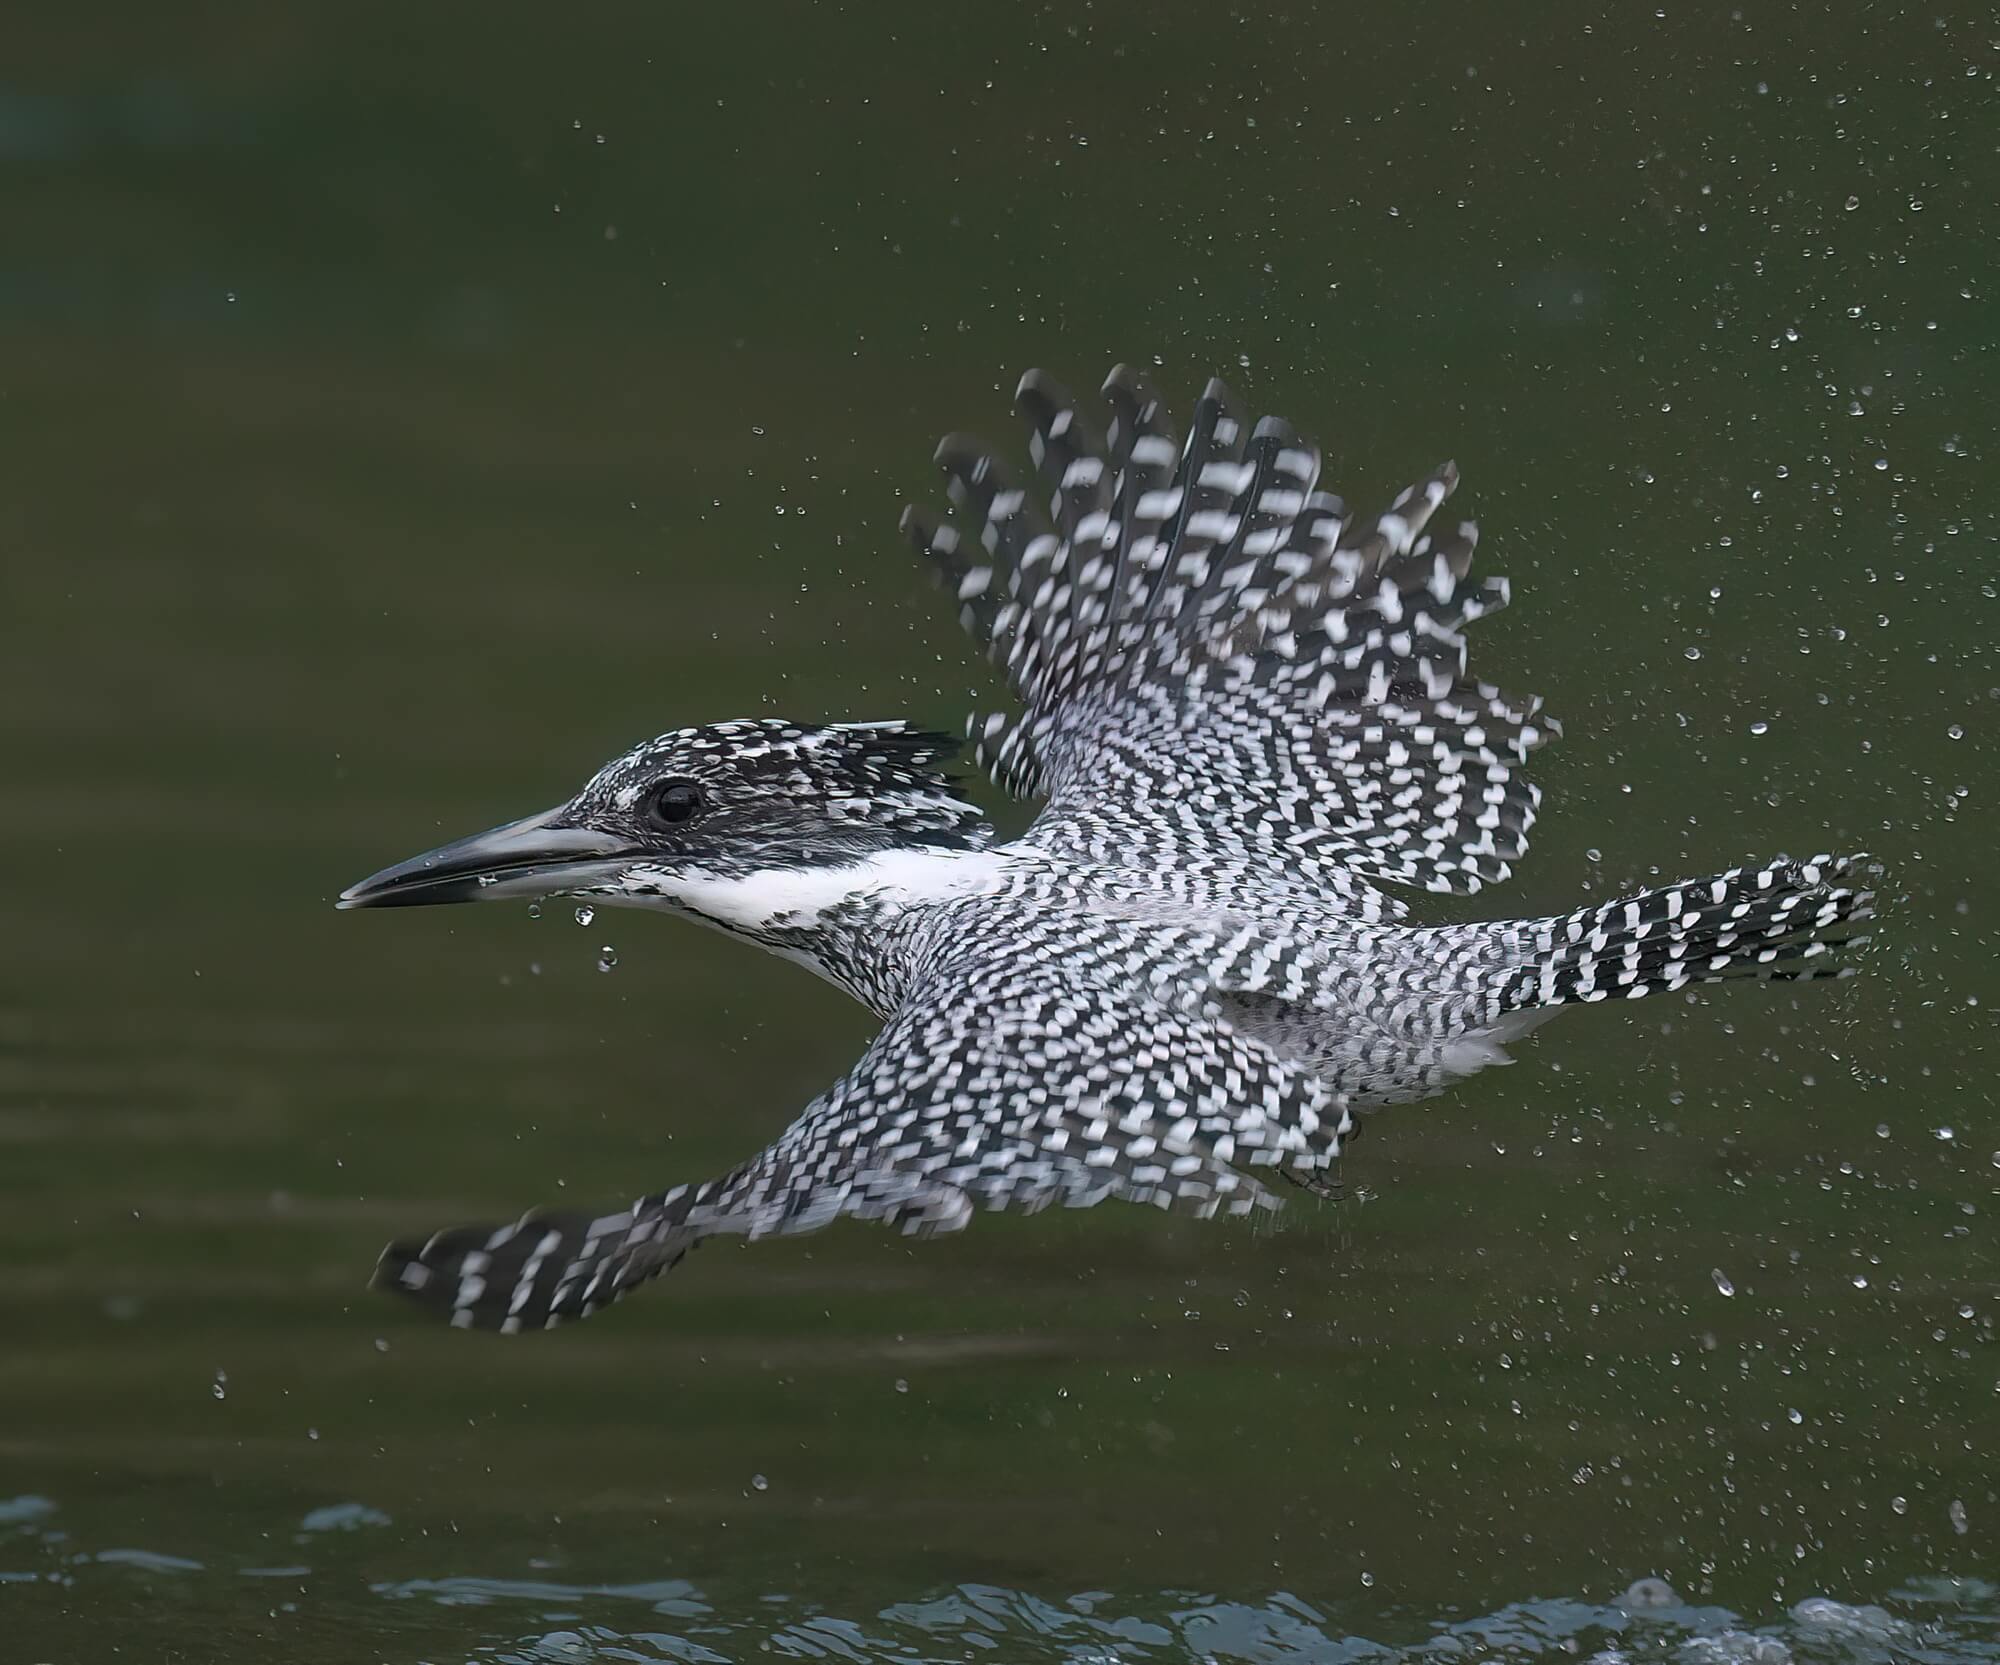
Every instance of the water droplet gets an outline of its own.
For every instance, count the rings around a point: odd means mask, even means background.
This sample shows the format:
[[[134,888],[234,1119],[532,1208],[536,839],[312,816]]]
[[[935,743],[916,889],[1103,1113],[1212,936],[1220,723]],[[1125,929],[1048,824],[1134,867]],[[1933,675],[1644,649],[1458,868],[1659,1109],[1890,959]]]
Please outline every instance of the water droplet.
[[[1858,209],[1860,205],[1860,199],[1858,195],[1851,195],[1846,198],[1844,206],[1846,211],[1852,212]]]
[[[1908,1505],[1905,1497],[1898,1495],[1889,1500],[1893,1512],[1900,1516],[1907,1513]]]
[[[1858,1290],[1864,1290],[1868,1288],[1870,1282],[1864,1274],[1855,1274],[1851,1281],[1854,1288]]]
[[[1790,1408],[1787,1413],[1788,1419],[1793,1425],[1802,1425],[1804,1420],[1802,1412],[1795,1408]]]
[[[1935,1131],[1935,1138],[1941,1142],[1952,1142],[1955,1138],[1955,1129],[1948,1125],[1938,1127]]]
[[[754,1490],[761,1492],[768,1490],[769,1482],[766,1476],[760,1472],[752,1476],[751,1483]]]
[[[542,915],[542,904],[538,901],[531,901],[528,905],[527,911],[530,919],[539,919]]]
[[[1948,1517],[1956,1534],[1963,1535],[1969,1533],[1969,1520],[1967,1510],[1963,1500],[1953,1499],[1948,1506]]]
[[[1965,731],[1961,724],[1951,724],[1947,730],[1948,738],[1954,741],[1963,739]]]
[[[588,927],[595,921],[595,908],[588,904],[581,904],[574,909],[575,922],[581,927]]]
[[[1769,732],[1769,722],[1761,720],[1750,723],[1749,731],[1752,736],[1761,736]]]
[[[1628,1609],[1653,1609],[1679,1605],[1682,1599],[1670,1584],[1656,1577],[1644,1577],[1634,1582],[1618,1600],[1618,1605]]]
[[[1736,1292],[1733,1282],[1720,1268],[1712,1269],[1711,1276],[1718,1292],[1725,1297],[1733,1297]]]
[[[1690,645],[1684,651],[1685,658],[1691,661],[1697,661],[1702,658],[1701,648]]]
[[[601,948],[596,968],[602,973],[608,973],[615,969],[618,963],[618,957],[614,946],[607,944]]]
[[[907,1394],[909,1391],[909,1384],[906,1378],[897,1378],[894,1383],[894,1391],[900,1394]]]
[[[226,1400],[228,1378],[225,1370],[218,1368],[215,1372],[211,1388],[213,1397],[218,1400]]]

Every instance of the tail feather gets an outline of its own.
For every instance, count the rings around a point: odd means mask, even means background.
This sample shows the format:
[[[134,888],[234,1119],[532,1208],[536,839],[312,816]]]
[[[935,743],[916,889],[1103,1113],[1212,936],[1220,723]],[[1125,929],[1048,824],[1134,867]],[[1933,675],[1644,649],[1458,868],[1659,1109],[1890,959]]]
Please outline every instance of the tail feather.
[[[515,1332],[586,1317],[678,1263],[703,1235],[686,1224],[694,1190],[685,1187],[634,1203],[630,1208],[595,1217],[579,1213],[533,1214],[506,1226],[465,1226],[442,1230],[423,1242],[393,1242],[381,1255],[371,1286],[408,1297],[457,1326]]]
[[[1740,868],[1507,930],[1512,938],[1502,948],[1518,967],[1502,1010],[1517,1010],[1673,991],[1693,983],[1745,978],[1800,980],[1850,974],[1851,968],[1830,962],[1834,951],[1866,941],[1859,930],[1873,914],[1874,894],[1860,882],[1878,871],[1862,857],[1819,855],[1803,861],[1781,858],[1755,869]]]

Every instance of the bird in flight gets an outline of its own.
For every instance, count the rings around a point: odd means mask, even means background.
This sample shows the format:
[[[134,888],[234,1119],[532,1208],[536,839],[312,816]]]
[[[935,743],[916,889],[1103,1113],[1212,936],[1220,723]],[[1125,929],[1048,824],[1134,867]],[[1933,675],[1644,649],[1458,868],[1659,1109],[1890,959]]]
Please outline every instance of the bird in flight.
[[[1001,787],[1044,806],[1023,837],[1004,843],[945,773],[956,743],[897,721],[810,726],[760,718],[679,729],[613,758],[567,803],[388,867],[342,894],[342,909],[564,895],[683,914],[802,962],[867,1005],[883,1026],[857,1064],[760,1153],[719,1178],[678,1184],[603,1212],[546,1212],[390,1245],[375,1280],[460,1325],[517,1332],[586,1316],[672,1266],[705,1237],[809,1232],[850,1216],[922,1233],[961,1229],[977,1212],[1125,1199],[1204,1216],[1276,1207],[1273,1178],[1324,1191],[1358,1112],[1425,1097],[1487,1065],[1557,1008],[1735,978],[1825,977],[1873,905],[1859,857],[1780,858],[1545,918],[1412,927],[1401,890],[1467,894],[1505,879],[1525,849],[1540,797],[1521,768],[1558,727],[1539,707],[1467,677],[1464,628],[1507,602],[1505,580],[1471,575],[1476,528],[1430,524],[1458,481],[1447,463],[1376,516],[1356,516],[1320,483],[1320,452],[1280,419],[1244,423],[1222,384],[1210,382],[1182,439],[1144,376],[1121,366],[1107,380],[1102,431],[1050,377],[1031,371],[1017,392],[1033,465],[1027,484],[977,441],[953,435],[938,450],[951,512],[905,511],[904,530],[1019,703],[969,725],[978,759]]]

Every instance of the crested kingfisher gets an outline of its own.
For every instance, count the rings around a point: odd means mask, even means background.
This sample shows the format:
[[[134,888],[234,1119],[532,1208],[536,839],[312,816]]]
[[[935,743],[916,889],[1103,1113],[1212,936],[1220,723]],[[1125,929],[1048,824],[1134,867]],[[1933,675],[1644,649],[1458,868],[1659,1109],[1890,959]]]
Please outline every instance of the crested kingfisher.
[[[953,435],[938,448],[951,512],[905,511],[904,530],[1019,703],[969,725],[978,760],[1002,788],[1043,804],[1024,837],[1004,843],[946,773],[956,743],[902,723],[722,722],[661,735],[604,764],[568,802],[384,869],[341,895],[343,909],[566,895],[681,914],[801,962],[866,1004],[883,1025],[856,1065],[762,1151],[719,1178],[676,1184],[618,1207],[447,1229],[387,1248],[375,1280],[460,1325],[514,1331],[586,1316],[675,1264],[704,1237],[810,1232],[846,1215],[921,1233],[960,1229],[979,1211],[1127,1199],[1203,1216],[1276,1207],[1273,1177],[1325,1192],[1358,1112],[1425,1097],[1505,1056],[1503,1046],[1563,1007],[1736,978],[1800,980],[1836,974],[1873,902],[1861,857],[1777,859],[1539,919],[1409,925],[1402,889],[1468,894],[1505,879],[1525,849],[1540,797],[1522,765],[1559,727],[1529,700],[1467,678],[1464,628],[1507,602],[1504,579],[1472,576],[1475,526],[1430,526],[1459,477],[1446,463],[1376,516],[1356,516],[1320,482],[1321,453],[1280,419],[1244,423],[1223,385],[1211,381],[1180,438],[1146,377],[1122,366],[1107,380],[1102,430],[1051,378],[1031,371],[1017,392],[1033,465],[1025,483],[984,445]]]

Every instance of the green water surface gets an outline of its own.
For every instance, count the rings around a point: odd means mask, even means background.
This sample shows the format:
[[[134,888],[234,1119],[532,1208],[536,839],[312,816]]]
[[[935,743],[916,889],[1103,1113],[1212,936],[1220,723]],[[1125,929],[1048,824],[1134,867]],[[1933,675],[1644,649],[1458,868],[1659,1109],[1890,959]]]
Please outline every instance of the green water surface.
[[[1393,1652],[1739,1660],[2000,1657],[2000,1118],[1994,1110],[1996,463],[1997,17],[1990,5],[1251,5],[261,6],[23,11],[0,80],[0,1660],[1387,1658]],[[579,1328],[510,1341],[441,1331],[362,1286],[388,1237],[545,1203],[597,1204],[729,1167],[849,1065],[870,1021],[799,969],[675,921],[516,906],[336,916],[337,890],[390,859],[566,797],[606,755],[658,730],[737,715],[957,721],[994,689],[893,534],[943,430],[1010,436],[1013,380],[1032,363],[1085,388],[1124,358],[1186,402],[1213,371],[1321,438],[1334,485],[1371,507],[1448,454],[1516,605],[1478,630],[1476,668],[1564,718],[1534,852],[1511,887],[1427,916],[1542,912],[1778,851],[1869,848],[1887,864],[1883,919],[1852,983],[1718,992],[1570,1014],[1450,1097],[1376,1119],[1348,1159],[1345,1203],[1295,1202],[1276,1226],[1168,1221],[1131,1208],[995,1221],[928,1245],[855,1224],[799,1241],[713,1246],[642,1297]]]

